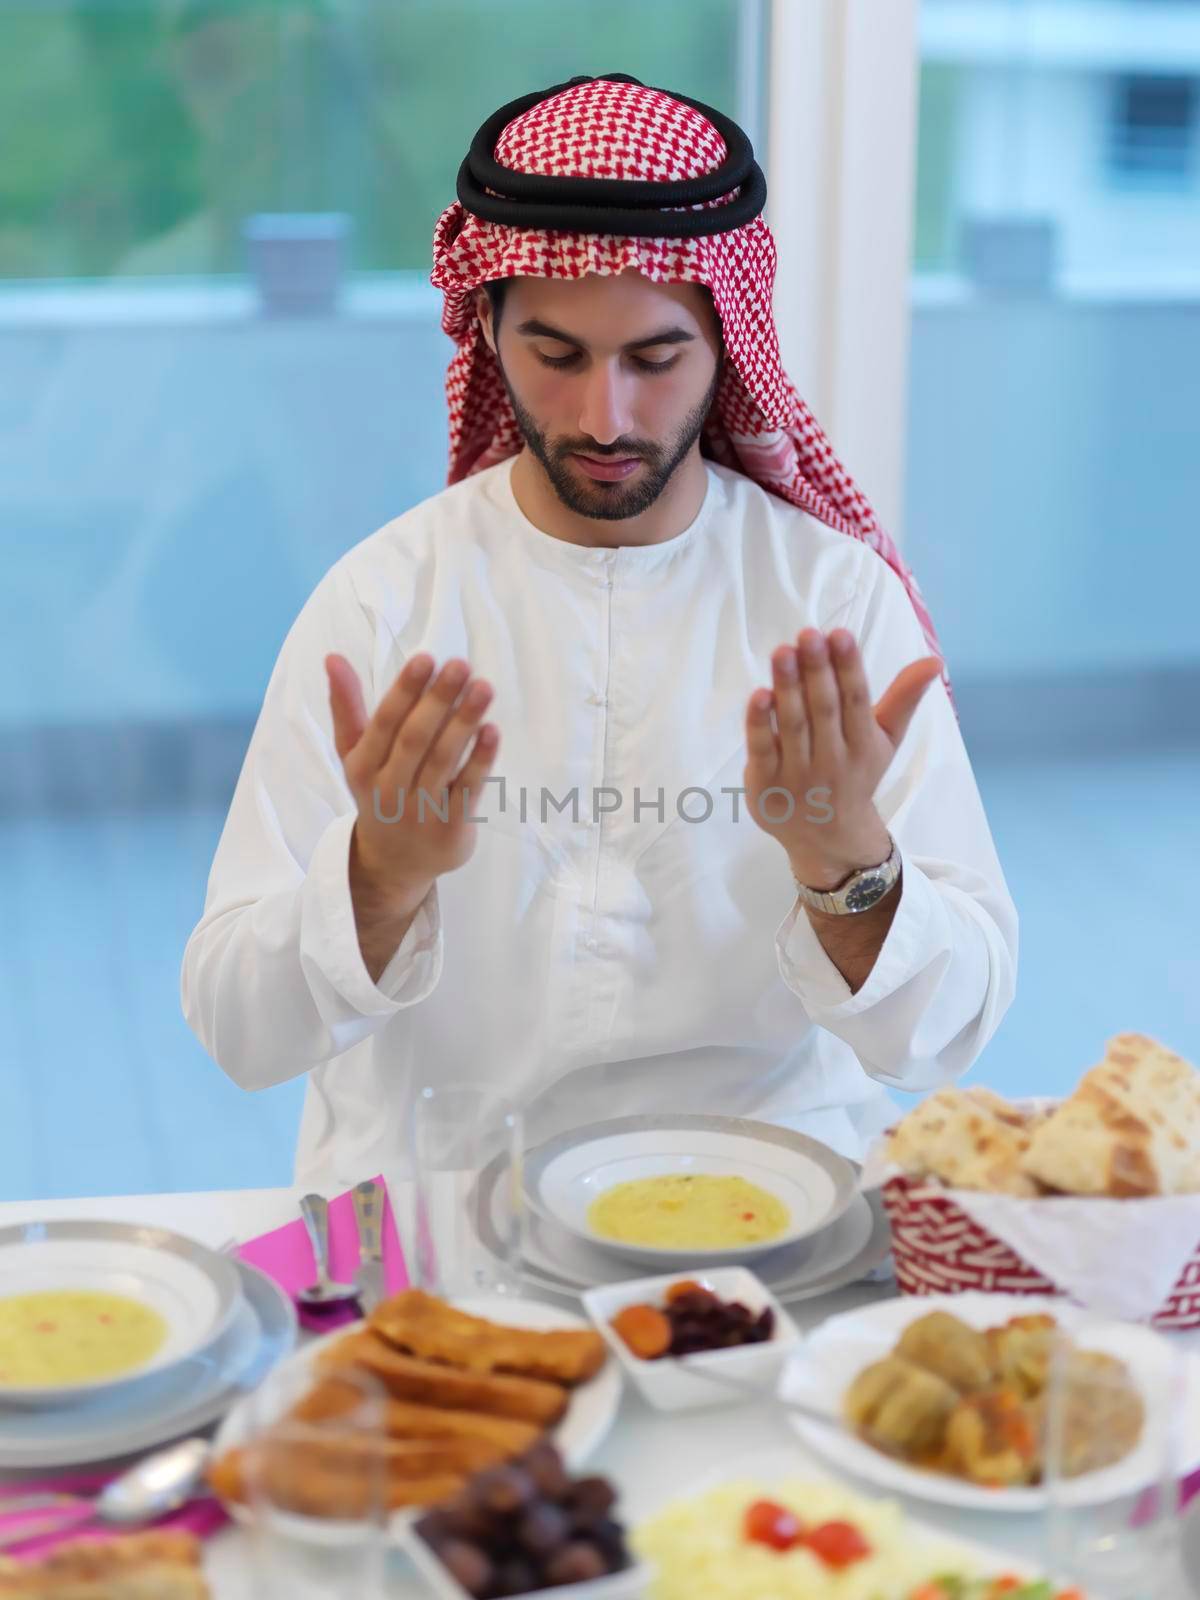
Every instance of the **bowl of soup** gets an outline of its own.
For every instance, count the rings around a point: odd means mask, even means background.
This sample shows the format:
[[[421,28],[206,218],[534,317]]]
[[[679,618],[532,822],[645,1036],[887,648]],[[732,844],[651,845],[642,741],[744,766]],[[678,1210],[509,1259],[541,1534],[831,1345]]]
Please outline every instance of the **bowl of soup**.
[[[711,1266],[741,1264],[816,1235],[843,1215],[858,1193],[858,1176],[852,1164],[820,1142],[789,1130],[743,1119],[682,1116],[621,1118],[563,1135],[525,1154],[525,1191],[528,1204],[540,1216],[623,1259],[668,1270],[691,1263]]]
[[[166,1229],[87,1220],[27,1224],[0,1230],[0,1405],[53,1406],[74,1403],[201,1355],[225,1330],[240,1304],[241,1292],[236,1266],[225,1257]]]

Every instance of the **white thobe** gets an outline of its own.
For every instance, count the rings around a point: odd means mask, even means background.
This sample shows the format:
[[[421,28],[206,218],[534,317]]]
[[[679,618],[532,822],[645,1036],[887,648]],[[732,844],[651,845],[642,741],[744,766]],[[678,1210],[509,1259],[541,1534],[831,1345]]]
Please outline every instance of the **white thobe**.
[[[218,1066],[249,1090],[308,1074],[295,1179],[327,1189],[403,1163],[409,1098],[427,1082],[485,1080],[526,1106],[529,1142],[595,1119],[664,1109],[758,1117],[812,1134],[852,1157],[896,1112],[888,1089],[920,1091],[957,1079],[985,1049],[1014,995],[1018,924],[955,715],[940,679],[931,684],[873,798],[902,855],[902,884],[893,920],[867,980],[854,994],[822,947],[797,896],[785,849],[751,816],[742,793],[747,697],[771,680],[770,652],[805,628],[847,627],[859,641],[873,700],[928,647],[902,583],[875,551],[771,495],[744,475],[706,460],[707,496],[689,528],[662,543],[606,549],[578,546],[542,532],[523,515],[511,488],[512,457],[423,501],[347,551],[316,586],[285,639],[266,691],[211,869],[204,910],[184,952],[180,990],[186,1020]],[[410,656],[464,657],[495,689],[488,715],[502,734],[491,781],[471,806],[480,821],[470,862],[438,879],[377,983],[360,954],[347,875],[355,805],[334,747],[324,655],[337,651],[356,667],[370,713]]]

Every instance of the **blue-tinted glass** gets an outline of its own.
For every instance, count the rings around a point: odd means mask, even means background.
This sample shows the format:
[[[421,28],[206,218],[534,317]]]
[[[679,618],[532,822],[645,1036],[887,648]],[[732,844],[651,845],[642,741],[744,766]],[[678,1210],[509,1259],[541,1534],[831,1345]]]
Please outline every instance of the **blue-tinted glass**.
[[[1200,787],[1200,644],[1195,598],[1200,581],[1200,450],[1200,6],[1189,0],[1120,5],[1043,0],[921,0],[921,72],[906,547],[938,625],[1003,862],[1023,919],[1019,996],[976,1075],[1025,1092],[1069,1089],[1114,1032],[1140,1028],[1200,1060],[1200,968],[1193,928]]]
[[[179,969],[251,727],[283,636],[316,583],[345,550],[446,483],[447,435],[443,381],[452,346],[440,327],[441,296],[428,285],[433,230],[477,126],[506,101],[581,74],[617,70],[727,109],[755,135],[763,33],[759,0],[614,0],[578,7],[533,0],[0,0],[0,1026],[5,1046],[0,1124],[0,1198],[272,1184],[289,1181],[302,1082],[247,1096],[208,1061],[180,1014]]]

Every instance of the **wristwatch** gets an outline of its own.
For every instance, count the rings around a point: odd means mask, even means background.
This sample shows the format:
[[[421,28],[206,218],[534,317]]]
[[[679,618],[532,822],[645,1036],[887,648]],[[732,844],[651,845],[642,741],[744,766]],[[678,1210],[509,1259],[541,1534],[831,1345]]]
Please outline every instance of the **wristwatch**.
[[[807,886],[795,879],[798,895],[803,903],[816,909],[834,914],[854,914],[870,909],[895,885],[901,875],[901,860],[898,847],[889,832],[892,847],[890,855],[883,863],[857,870],[832,891],[820,891]]]

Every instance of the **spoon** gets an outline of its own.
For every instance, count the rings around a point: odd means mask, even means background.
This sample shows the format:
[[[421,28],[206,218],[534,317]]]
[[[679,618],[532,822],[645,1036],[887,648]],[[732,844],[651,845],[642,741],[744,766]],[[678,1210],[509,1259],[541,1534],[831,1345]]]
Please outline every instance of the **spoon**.
[[[358,1290],[355,1285],[331,1281],[328,1271],[328,1203],[321,1195],[310,1193],[301,1198],[300,1207],[313,1252],[317,1276],[316,1283],[297,1291],[296,1299],[310,1310],[327,1311],[358,1301]]]
[[[129,1525],[151,1522],[182,1506],[191,1498],[200,1481],[212,1448],[209,1440],[193,1437],[151,1454],[114,1479],[92,1499],[63,1497],[55,1513],[36,1522],[28,1521],[0,1537],[0,1548],[7,1548],[54,1533],[83,1527],[95,1522]]]

